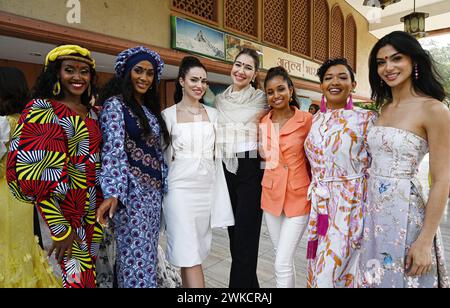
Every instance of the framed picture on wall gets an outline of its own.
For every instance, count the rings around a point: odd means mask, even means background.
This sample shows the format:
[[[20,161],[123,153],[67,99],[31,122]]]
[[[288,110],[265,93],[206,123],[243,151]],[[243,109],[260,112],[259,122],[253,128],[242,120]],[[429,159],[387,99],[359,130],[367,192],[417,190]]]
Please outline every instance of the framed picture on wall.
[[[225,49],[226,61],[230,62],[234,62],[236,57],[242,49],[247,48],[255,49],[259,53],[260,57],[260,67],[263,67],[263,49],[262,45],[257,44],[251,41],[246,40],[230,34],[225,34]]]
[[[224,33],[210,28],[206,26],[178,17],[172,15],[171,20],[171,25],[172,37],[171,48],[208,57],[221,60],[225,60],[225,54]]]

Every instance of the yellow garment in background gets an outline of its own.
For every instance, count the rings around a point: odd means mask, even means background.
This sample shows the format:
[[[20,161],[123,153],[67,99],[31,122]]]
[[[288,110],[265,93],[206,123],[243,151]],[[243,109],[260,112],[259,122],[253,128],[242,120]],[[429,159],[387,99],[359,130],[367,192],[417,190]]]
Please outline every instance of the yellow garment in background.
[[[58,288],[62,287],[62,283],[56,278],[50,265],[46,254],[39,246],[37,237],[34,236],[33,221],[33,206],[28,204],[22,203],[15,199],[10,192],[6,180],[6,162],[7,154],[0,160],[0,288]],[[19,115],[8,117],[12,133],[17,124]]]

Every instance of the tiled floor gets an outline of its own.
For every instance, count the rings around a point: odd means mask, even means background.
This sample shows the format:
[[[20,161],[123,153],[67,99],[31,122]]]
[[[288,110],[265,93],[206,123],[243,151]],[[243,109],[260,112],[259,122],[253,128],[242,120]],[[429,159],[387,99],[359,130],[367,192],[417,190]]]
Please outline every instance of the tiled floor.
[[[213,239],[211,252],[204,265],[206,284],[207,288],[227,288],[229,279],[229,272],[231,264],[231,259],[229,251],[229,247],[228,234],[226,230],[219,229],[213,231]],[[263,224],[260,241],[258,271],[258,275],[261,287],[266,288],[271,288],[276,287],[273,267],[275,258],[271,241],[264,222]],[[295,260],[296,270],[296,287],[301,288],[306,287],[306,236],[305,234],[297,250]],[[450,205],[449,205],[443,219],[441,226],[441,230],[445,248],[447,268],[450,269]],[[424,185],[427,185],[428,160],[426,158],[421,168],[420,178]],[[162,233],[160,243],[163,248],[165,247],[165,238]]]

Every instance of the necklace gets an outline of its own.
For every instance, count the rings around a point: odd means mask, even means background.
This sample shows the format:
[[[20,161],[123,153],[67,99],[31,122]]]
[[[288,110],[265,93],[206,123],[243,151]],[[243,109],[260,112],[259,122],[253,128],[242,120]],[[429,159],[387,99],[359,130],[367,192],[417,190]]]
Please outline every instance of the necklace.
[[[198,108],[197,109],[198,112],[196,113],[191,111],[187,106],[183,105],[183,108],[192,115],[197,116],[201,114],[202,112],[202,110],[200,110],[204,107],[201,106]]]

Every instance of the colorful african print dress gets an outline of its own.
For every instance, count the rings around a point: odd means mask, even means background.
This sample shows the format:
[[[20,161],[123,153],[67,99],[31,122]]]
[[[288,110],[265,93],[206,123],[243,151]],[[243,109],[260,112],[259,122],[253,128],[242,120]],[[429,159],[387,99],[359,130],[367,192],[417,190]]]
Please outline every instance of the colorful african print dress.
[[[38,239],[34,236],[33,225],[33,205],[22,203],[15,199],[10,192],[6,180],[6,154],[10,139],[10,132],[13,133],[20,115],[13,115],[15,116],[0,117],[0,144],[5,146],[5,151],[0,153],[0,211],[2,214],[0,216],[0,288],[40,288],[61,287],[61,284],[53,273],[46,254],[41,248],[38,243]]]
[[[305,150],[311,165],[312,179],[309,193],[312,203],[308,233],[308,287],[317,288],[356,287],[357,257],[363,230],[363,214],[367,183],[366,176],[371,161],[366,140],[368,131],[372,126],[376,118],[376,113],[358,108],[353,110],[330,110],[325,113],[319,113],[314,117],[311,131],[305,143]]]
[[[161,144],[160,127],[157,118],[144,105],[143,109],[151,127],[151,137],[143,138],[143,131],[136,116],[124,103],[121,95],[107,100],[104,104],[101,116],[101,124],[104,140],[102,160],[101,183],[106,199],[112,197],[118,198],[120,204],[113,221],[117,248],[116,271],[119,288],[157,288],[157,272],[158,246],[162,203],[168,169],[165,162]]]
[[[15,197],[22,201],[35,204],[48,225],[52,236],[66,233],[70,226],[76,232],[83,243],[73,242],[71,259],[64,258],[60,265],[62,270],[62,280],[64,288],[94,288],[96,284],[95,263],[98,249],[102,236],[102,230],[96,222],[96,210],[102,200],[102,195],[98,180],[97,173],[100,169],[100,156],[101,134],[98,124],[97,114],[91,110],[84,119],[64,105],[52,100],[45,100],[37,99],[28,104],[21,117],[11,142],[7,168],[7,178],[9,186]]]

